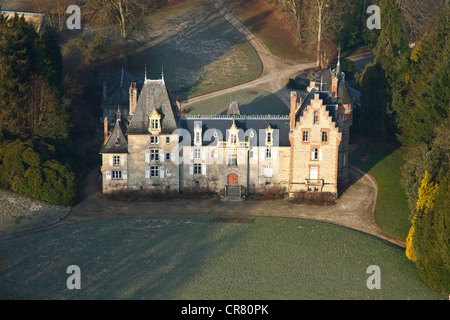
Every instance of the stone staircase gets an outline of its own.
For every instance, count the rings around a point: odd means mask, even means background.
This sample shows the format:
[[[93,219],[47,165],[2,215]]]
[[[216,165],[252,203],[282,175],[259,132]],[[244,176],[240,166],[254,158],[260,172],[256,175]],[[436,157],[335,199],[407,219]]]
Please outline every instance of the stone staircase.
[[[241,186],[239,185],[227,185],[225,188],[225,194],[222,200],[229,201],[242,201],[243,199],[241,192]]]

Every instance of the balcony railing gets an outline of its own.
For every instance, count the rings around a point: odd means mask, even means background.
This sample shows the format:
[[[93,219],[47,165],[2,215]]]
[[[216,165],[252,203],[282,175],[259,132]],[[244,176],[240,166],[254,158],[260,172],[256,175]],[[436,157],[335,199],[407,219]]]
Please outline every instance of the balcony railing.
[[[324,184],[324,180],[322,179],[305,179],[305,184],[308,185],[323,186]]]

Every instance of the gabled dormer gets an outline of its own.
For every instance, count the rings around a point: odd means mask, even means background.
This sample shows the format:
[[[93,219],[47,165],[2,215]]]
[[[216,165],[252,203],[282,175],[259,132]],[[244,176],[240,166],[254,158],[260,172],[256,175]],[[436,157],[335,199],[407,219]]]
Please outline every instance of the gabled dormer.
[[[154,107],[150,115],[148,115],[149,121],[149,127],[148,129],[150,133],[155,134],[159,134],[161,131],[161,116],[157,110],[156,107]]]

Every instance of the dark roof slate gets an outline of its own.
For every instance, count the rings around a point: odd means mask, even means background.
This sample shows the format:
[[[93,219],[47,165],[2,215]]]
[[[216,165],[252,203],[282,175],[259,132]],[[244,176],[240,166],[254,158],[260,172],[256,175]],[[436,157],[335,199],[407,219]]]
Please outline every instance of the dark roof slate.
[[[171,133],[178,128],[178,116],[176,110],[177,110],[171,100],[164,81],[163,79],[159,80],[147,80],[145,81],[139,97],[135,113],[131,118],[131,121],[126,134],[139,134],[148,133],[149,121],[148,117],[152,112],[155,107],[158,112],[161,116],[161,133]]]
[[[253,129],[255,134],[253,139],[257,139],[259,145],[265,141],[265,130],[270,125],[273,130],[274,128],[274,141],[278,141],[278,146],[282,147],[286,146],[290,146],[289,137],[289,133],[290,129],[289,124],[289,118],[273,118],[267,117],[255,118],[251,117],[235,117],[235,124],[240,133],[239,140],[244,142],[245,134],[249,130]],[[201,122],[203,135],[208,129],[216,130],[220,132],[219,136],[224,140],[228,138],[227,131],[232,125],[233,121],[233,117],[227,117],[225,118],[182,118],[180,121],[180,128],[187,130],[190,134],[190,144],[193,145],[194,133],[194,127],[197,122]],[[203,139],[202,144],[205,146],[209,145],[215,141],[213,134],[210,141]],[[263,137],[259,135],[263,133]]]
[[[118,105],[123,106],[129,106],[129,92],[130,84],[133,82],[138,84],[138,90],[141,85],[141,81],[123,68],[111,77],[105,80],[106,90],[106,100],[102,102],[101,107],[117,107]]]
[[[123,153],[128,153],[128,146],[127,141],[124,135],[120,120],[115,125],[107,141],[102,147],[100,153],[101,154],[105,154],[114,153],[118,154]]]

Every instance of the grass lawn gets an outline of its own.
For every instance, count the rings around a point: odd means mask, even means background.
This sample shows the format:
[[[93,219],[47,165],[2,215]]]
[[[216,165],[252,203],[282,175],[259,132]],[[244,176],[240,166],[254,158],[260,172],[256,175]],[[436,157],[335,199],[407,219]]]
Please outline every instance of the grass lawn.
[[[23,231],[45,226],[58,222],[69,214],[71,208],[54,205],[48,203],[44,201],[40,201],[23,195],[4,190],[0,190],[0,236]]]
[[[227,88],[250,81],[258,77],[262,70],[262,64],[255,50],[235,28],[206,0],[188,0],[149,16],[145,21],[145,26],[139,31],[139,41],[130,57],[130,65],[128,69],[137,76],[144,77],[144,66],[147,65],[147,73],[149,78],[160,79],[163,66],[165,79],[171,92],[182,100]]]
[[[262,114],[267,115],[267,114],[274,115],[289,115],[289,110],[287,107],[279,98],[272,94],[263,90],[255,89],[248,89],[234,92],[231,94],[225,94],[221,96],[196,103],[186,105],[186,108],[188,108],[189,112],[186,116],[193,115],[206,115],[225,114],[229,104],[233,101],[238,101],[241,115],[258,115]]]
[[[404,188],[401,186],[400,181],[401,176],[400,169],[404,162],[403,158],[405,151],[401,148],[397,149],[389,147],[375,147],[361,146],[350,156],[350,162],[359,168],[373,176],[376,180],[378,185],[378,190],[377,201],[374,216],[375,221],[380,228],[388,233],[401,238],[405,240],[411,226],[411,220],[410,213]]]
[[[302,51],[296,40],[295,33],[295,27],[289,21],[289,17],[287,17],[273,6],[262,0],[222,0],[229,11],[234,15],[252,32],[260,39],[271,53],[283,59],[294,61],[311,61],[311,56]]]
[[[298,219],[258,217],[254,223],[213,223],[210,216],[168,215],[150,215],[121,217],[91,222],[0,243],[0,298],[50,299],[282,299],[441,299],[442,297],[422,283],[414,266],[404,255],[404,250],[369,235],[337,226]],[[68,290],[66,286],[68,275],[66,271],[69,265],[79,265],[81,273],[81,290]],[[366,271],[370,265],[379,265],[381,272],[381,290],[369,290],[365,284],[370,275]]]

